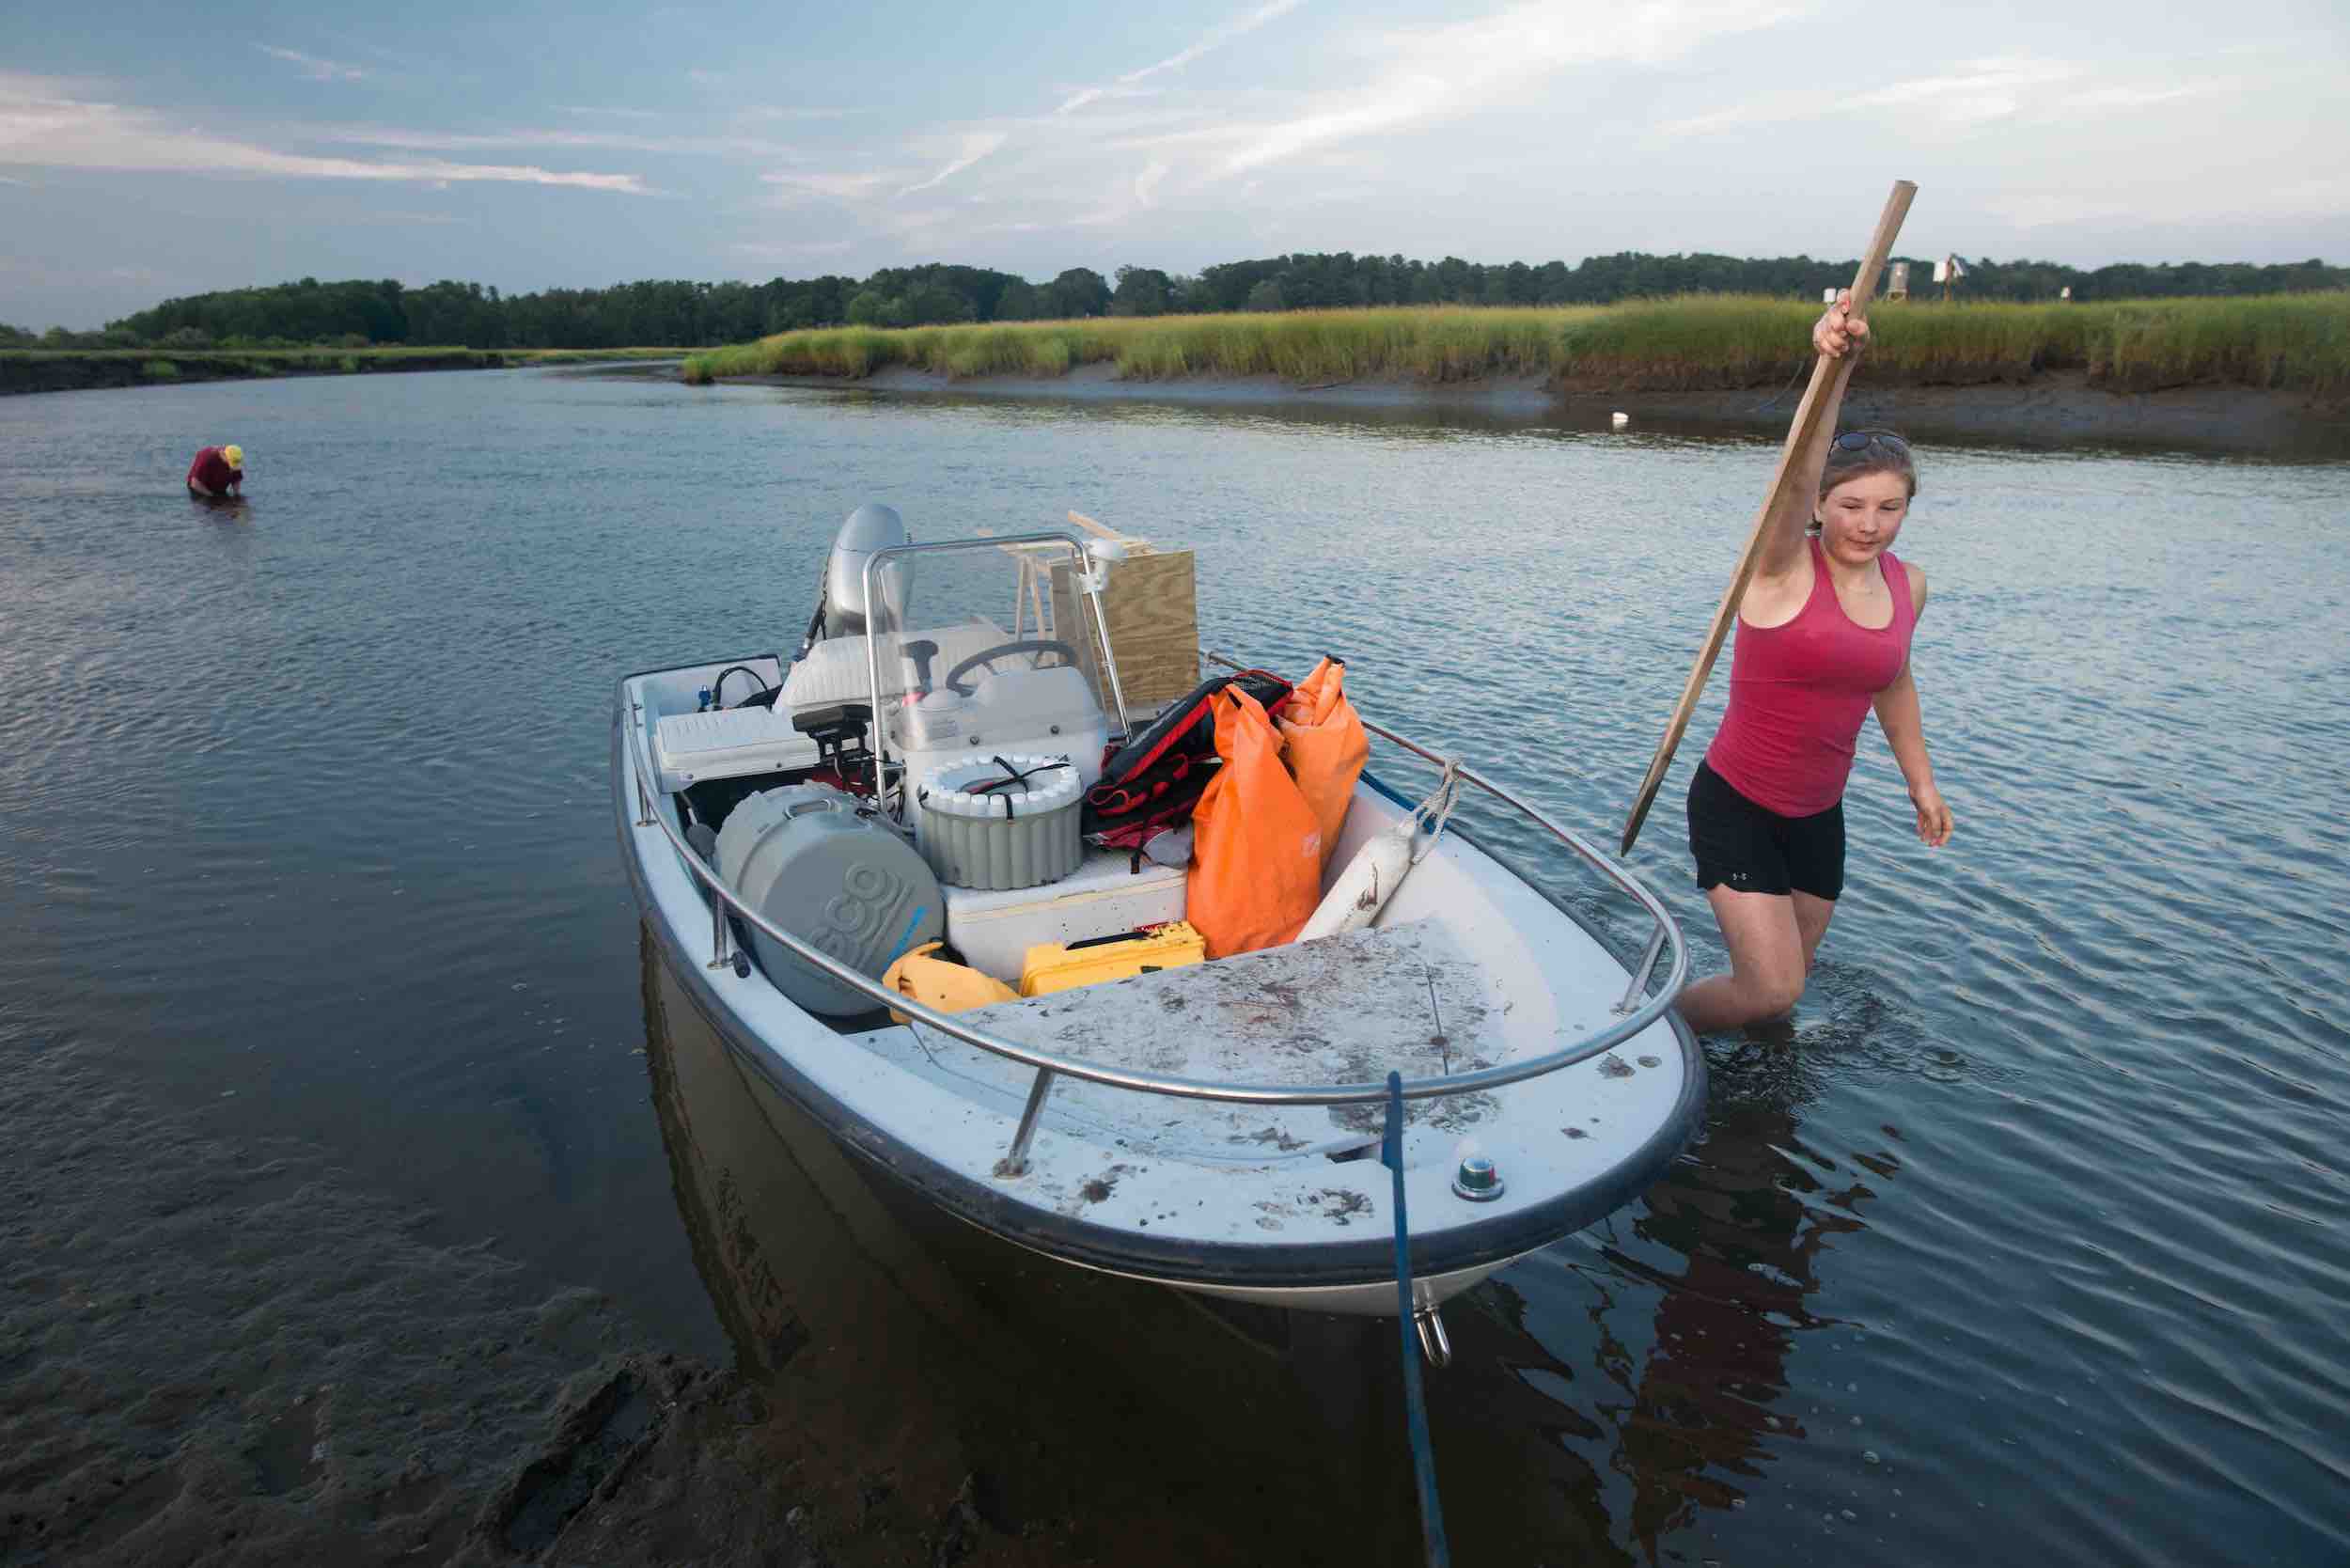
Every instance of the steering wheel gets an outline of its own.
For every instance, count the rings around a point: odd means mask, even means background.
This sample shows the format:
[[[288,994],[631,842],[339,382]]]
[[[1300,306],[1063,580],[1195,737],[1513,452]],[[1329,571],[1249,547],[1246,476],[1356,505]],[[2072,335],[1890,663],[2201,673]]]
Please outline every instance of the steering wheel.
[[[723,699],[724,682],[729,676],[739,671],[758,683],[760,689],[737,707],[772,706],[779,687],[768,685],[756,670],[743,665],[731,665],[722,671],[711,686],[710,707],[713,710],[723,710],[725,706]]]
[[[985,650],[961,661],[948,671],[943,683],[946,688],[966,698],[972,695],[973,687],[962,682],[961,678],[975,667],[986,665],[993,673],[992,659],[1024,653],[1058,654],[1062,665],[1075,666],[1078,662],[1076,651],[1066,642],[1049,639],[1031,639],[1010,642]],[[1031,667],[1049,667],[1040,665]]]

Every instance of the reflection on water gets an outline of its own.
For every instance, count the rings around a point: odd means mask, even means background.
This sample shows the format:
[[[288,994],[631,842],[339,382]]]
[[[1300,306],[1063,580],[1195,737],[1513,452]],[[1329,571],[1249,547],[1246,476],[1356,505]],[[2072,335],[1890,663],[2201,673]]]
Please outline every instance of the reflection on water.
[[[1809,1309],[1830,1238],[1865,1230],[1859,1208],[1875,1194],[1862,1179],[1833,1184],[1797,1158],[1800,1089],[1786,1043],[1747,1046],[1718,1069],[1703,1142],[1648,1193],[1630,1224],[1632,1242],[1604,1249],[1605,1260],[1657,1293],[1650,1352],[1637,1368],[1611,1358],[1606,1371],[1622,1391],[1618,1439],[1636,1485],[1627,1529],[1651,1553],[1668,1533],[1694,1523],[1698,1508],[1726,1509],[1747,1496],[1742,1482],[1762,1474],[1773,1438],[1804,1436],[1803,1421],[1780,1409],[1789,1392],[1786,1365],[1795,1334],[1823,1325]],[[1867,1160],[1869,1172],[1885,1182],[1900,1170],[1896,1157],[1882,1152]]]
[[[251,499],[241,495],[200,496],[191,490],[188,494],[189,504],[198,514],[225,522],[249,520],[252,510]]]

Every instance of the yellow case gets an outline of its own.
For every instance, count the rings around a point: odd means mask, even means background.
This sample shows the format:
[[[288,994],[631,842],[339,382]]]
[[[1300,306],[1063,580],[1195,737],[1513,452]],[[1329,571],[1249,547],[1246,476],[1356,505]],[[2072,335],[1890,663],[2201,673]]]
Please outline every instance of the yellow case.
[[[1042,943],[1028,947],[1024,957],[1019,994],[1026,998],[1158,970],[1204,963],[1204,939],[1187,921],[1174,921],[1125,937],[1071,947],[1058,943]]]

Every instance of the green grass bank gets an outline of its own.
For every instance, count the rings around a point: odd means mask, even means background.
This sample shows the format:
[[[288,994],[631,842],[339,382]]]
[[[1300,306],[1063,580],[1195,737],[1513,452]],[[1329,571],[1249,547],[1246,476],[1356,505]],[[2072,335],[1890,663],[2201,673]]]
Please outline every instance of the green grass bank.
[[[596,350],[478,350],[446,347],[194,350],[153,348],[113,350],[0,350],[0,392],[28,392],[119,387],[215,380],[397,371],[512,368],[534,365],[681,358],[690,350],[656,348]]]
[[[1740,389],[1778,384],[1808,368],[1815,305],[1755,296],[1695,295],[1606,306],[1534,308],[1407,307],[934,326],[894,330],[856,327],[797,331],[686,357],[684,378],[694,384],[746,375],[864,377],[894,365],[960,379],[991,376],[1058,377],[1080,366],[1107,363],[1125,380],[1276,375],[1300,386],[1380,379],[1439,384],[1530,375],[1561,391]],[[2120,392],[2197,385],[2243,386],[2335,396],[2350,393],[2350,291],[2091,304],[1880,302],[1872,309],[1871,377],[1923,386],[2020,382],[2044,370],[2084,370],[2092,385]]]

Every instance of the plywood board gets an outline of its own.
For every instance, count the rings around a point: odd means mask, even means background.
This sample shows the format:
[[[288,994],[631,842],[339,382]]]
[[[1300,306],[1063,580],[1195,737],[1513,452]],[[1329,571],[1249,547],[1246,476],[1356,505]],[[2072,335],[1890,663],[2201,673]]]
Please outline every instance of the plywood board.
[[[1155,708],[1187,694],[1198,682],[1196,559],[1188,550],[1109,561],[1104,601],[1108,632],[1130,713]],[[1073,569],[1065,561],[1052,568],[1052,606],[1055,628],[1083,629],[1081,593],[1074,585]],[[1057,630],[1056,636],[1080,646],[1105,711],[1114,711],[1110,695],[1094,664],[1090,638]]]

